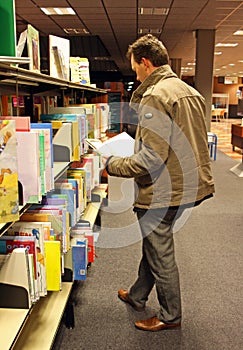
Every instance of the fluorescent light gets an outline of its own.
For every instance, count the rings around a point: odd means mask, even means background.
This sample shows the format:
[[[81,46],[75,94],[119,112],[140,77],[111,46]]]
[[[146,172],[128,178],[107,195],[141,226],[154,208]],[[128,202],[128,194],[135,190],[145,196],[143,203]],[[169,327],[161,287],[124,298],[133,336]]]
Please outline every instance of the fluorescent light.
[[[68,8],[60,7],[59,8],[55,7],[55,8],[50,7],[44,8],[44,7],[40,9],[47,15],[75,15],[75,13],[73,9],[72,8]]]
[[[216,51],[215,50],[214,55],[221,55],[223,53],[220,51]]]
[[[238,46],[238,43],[218,43],[217,42],[216,47],[234,47]]]
[[[138,31],[139,34],[157,34],[161,33],[161,29],[159,28],[139,28]]]
[[[169,8],[160,8],[146,7],[142,7],[140,8],[139,9],[139,14],[142,15],[168,15],[169,11]]]
[[[232,34],[234,35],[243,35],[243,30],[237,30],[237,31]]]
[[[47,15],[51,15],[51,12],[46,8],[41,8],[42,11]]]
[[[61,9],[57,8],[53,8],[54,11],[59,15],[63,15],[63,13]]]
[[[84,28],[63,28],[64,32],[68,34],[78,35],[81,34],[91,34]]]

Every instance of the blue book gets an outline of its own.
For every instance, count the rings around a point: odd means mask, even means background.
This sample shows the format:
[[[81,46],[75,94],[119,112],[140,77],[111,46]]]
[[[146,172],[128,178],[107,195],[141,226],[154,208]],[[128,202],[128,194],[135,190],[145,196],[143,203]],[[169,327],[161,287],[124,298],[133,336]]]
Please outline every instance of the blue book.
[[[76,245],[72,245],[72,258],[73,276],[73,280],[86,280],[87,276],[87,260],[88,262],[87,255],[87,240],[85,238],[77,240]]]

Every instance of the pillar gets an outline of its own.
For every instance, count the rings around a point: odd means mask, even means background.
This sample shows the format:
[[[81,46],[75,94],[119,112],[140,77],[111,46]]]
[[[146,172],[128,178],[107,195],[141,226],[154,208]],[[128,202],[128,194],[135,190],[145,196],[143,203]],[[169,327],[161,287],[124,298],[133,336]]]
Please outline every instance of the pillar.
[[[204,96],[206,104],[206,122],[208,131],[210,130],[211,118],[212,99],[213,81],[213,70],[214,58],[215,36],[215,29],[201,29],[196,31],[196,56],[195,79],[195,86],[198,91]]]
[[[181,78],[181,58],[170,58],[170,64],[172,69],[174,73],[176,73],[179,78]]]

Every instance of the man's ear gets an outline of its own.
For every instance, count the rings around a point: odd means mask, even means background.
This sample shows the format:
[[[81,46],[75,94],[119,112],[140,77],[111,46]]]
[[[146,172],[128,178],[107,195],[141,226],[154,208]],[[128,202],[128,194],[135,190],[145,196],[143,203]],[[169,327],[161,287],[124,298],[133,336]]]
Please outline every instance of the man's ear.
[[[148,59],[143,57],[142,60],[142,61],[144,64],[146,68],[150,68],[151,66],[151,61]]]

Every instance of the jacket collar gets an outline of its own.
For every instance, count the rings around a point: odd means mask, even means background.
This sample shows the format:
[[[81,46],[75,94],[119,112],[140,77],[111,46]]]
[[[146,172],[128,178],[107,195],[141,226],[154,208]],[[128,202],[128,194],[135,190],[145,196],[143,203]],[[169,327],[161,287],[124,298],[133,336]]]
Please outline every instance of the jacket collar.
[[[133,93],[131,99],[130,103],[130,107],[136,111],[138,111],[138,108],[144,93],[145,93],[148,88],[158,83],[158,81],[172,77],[177,77],[177,75],[172,71],[171,67],[167,64],[159,67],[150,74],[138,87]]]

